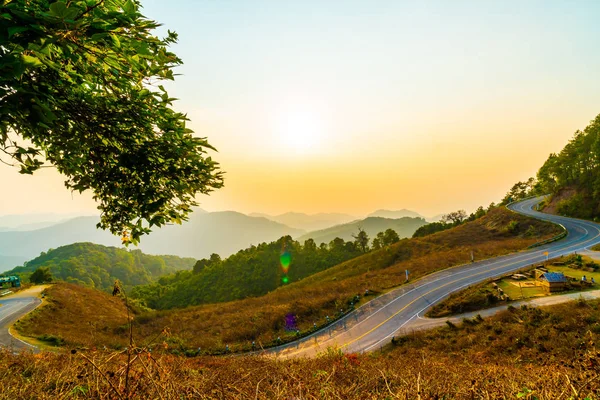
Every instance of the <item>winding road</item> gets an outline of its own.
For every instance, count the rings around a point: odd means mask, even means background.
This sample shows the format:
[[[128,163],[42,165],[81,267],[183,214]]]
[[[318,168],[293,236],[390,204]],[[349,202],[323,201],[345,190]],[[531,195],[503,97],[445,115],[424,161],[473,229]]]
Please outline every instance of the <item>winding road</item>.
[[[393,336],[419,329],[430,323],[422,318],[424,311],[450,294],[461,289],[497,276],[501,276],[542,261],[546,260],[546,251],[550,259],[584,250],[600,242],[600,225],[592,222],[541,213],[533,209],[543,198],[534,198],[515,203],[508,207],[513,211],[543,220],[561,224],[569,233],[564,239],[529,250],[477,262],[437,272],[408,285],[404,285],[367,303],[326,328],[300,340],[267,351],[282,358],[297,357],[311,357],[332,347],[340,348],[345,352],[366,352],[376,350],[389,342]]]
[[[582,251],[600,242],[600,225],[592,222],[541,213],[533,210],[542,198],[535,198],[509,205],[510,209],[519,213],[560,224],[568,231],[567,237],[559,241],[528,250],[504,256],[476,262],[436,272],[410,284],[403,285],[365,304],[324,329],[300,340],[265,351],[265,353],[284,358],[313,356],[332,347],[339,348],[346,352],[366,352],[378,349],[389,342],[393,336],[437,325],[441,322],[422,318],[424,311],[450,294],[461,289],[494,277],[501,276],[531,265],[545,261],[547,251],[549,258],[553,258]],[[13,337],[8,330],[12,323],[39,305],[41,301],[37,296],[41,290],[35,294],[31,289],[12,296],[0,299],[0,345],[16,349],[31,349],[32,346]]]
[[[9,329],[14,322],[37,307],[42,301],[38,296],[46,286],[37,286],[0,299],[0,346],[9,348],[16,351],[21,350],[36,350],[35,347],[16,338],[10,334]]]

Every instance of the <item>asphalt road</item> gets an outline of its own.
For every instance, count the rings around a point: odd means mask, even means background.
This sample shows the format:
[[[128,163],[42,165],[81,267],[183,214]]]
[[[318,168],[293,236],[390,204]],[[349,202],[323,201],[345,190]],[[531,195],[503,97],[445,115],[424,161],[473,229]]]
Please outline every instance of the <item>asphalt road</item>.
[[[34,346],[28,344],[12,336],[9,332],[9,327],[17,320],[24,315],[36,308],[42,301],[36,296],[37,292],[28,291],[28,293],[21,293],[16,295],[12,295],[8,297],[0,298],[0,346],[9,348],[16,351],[23,350],[37,350]]]
[[[569,231],[567,237],[559,241],[532,249],[505,256],[484,260],[434,273],[409,285],[404,285],[364,305],[328,327],[298,341],[269,350],[269,353],[285,358],[292,357],[311,357],[332,347],[339,348],[345,352],[366,352],[376,350],[389,342],[393,336],[417,329],[422,329],[423,323],[421,316],[430,307],[452,293],[490,278],[506,274],[545,260],[545,251],[552,258],[581,251],[594,245],[600,243],[600,225],[592,222],[540,213],[532,209],[542,198],[535,198],[513,204],[509,208],[516,212],[561,224]]]

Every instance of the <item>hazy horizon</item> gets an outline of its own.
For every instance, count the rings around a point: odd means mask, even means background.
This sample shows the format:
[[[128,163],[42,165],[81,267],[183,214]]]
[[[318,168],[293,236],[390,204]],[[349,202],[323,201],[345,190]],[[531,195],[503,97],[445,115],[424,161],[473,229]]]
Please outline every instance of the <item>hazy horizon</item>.
[[[179,33],[179,43],[172,48],[185,61],[175,82],[167,85],[176,108],[188,114],[191,127],[220,151],[212,155],[225,171],[225,188],[198,199],[205,210],[277,215],[291,211],[308,213],[335,212],[363,216],[378,209],[410,209],[428,217],[458,209],[470,210],[499,201],[514,182],[533,176],[551,152],[560,151],[577,129],[583,129],[600,111],[600,81],[595,76],[600,67],[600,55],[595,51],[600,28],[595,20],[600,3],[555,1],[505,2],[359,2],[215,2],[143,0],[144,14]],[[0,214],[55,212],[97,213],[90,194],[72,194],[64,188],[63,179],[50,168],[29,176],[18,175],[17,170],[1,165],[0,174],[4,195],[0,199]]]

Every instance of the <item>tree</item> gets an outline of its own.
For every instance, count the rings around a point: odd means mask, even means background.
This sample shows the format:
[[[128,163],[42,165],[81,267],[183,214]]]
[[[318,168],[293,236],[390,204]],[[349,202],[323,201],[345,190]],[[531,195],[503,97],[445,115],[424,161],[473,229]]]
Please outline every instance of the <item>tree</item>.
[[[380,237],[379,237],[381,233],[382,232],[378,233],[377,237],[373,239],[372,245],[372,249],[374,250],[378,250],[382,248],[382,245]]]
[[[466,211],[464,210],[459,210],[443,215],[440,220],[444,223],[458,225],[462,223],[467,217]]]
[[[487,211],[482,207],[484,206],[479,206],[474,212],[469,215],[468,220],[469,221],[473,221],[482,217],[486,215]]]
[[[307,238],[309,239],[305,240],[304,245],[303,247],[305,251],[312,252],[316,252],[317,248],[315,241],[311,238]]]
[[[369,239],[368,235],[365,230],[359,227],[358,230],[359,230],[357,234],[354,234],[351,236],[355,239],[354,242],[356,246],[360,251],[364,253],[368,251],[369,249],[368,242],[369,244]]]
[[[396,231],[395,232],[392,228],[388,228],[383,234],[383,244],[384,246],[388,246],[397,242],[400,240],[399,236]]]
[[[20,168],[20,173],[31,174],[43,166],[53,166],[66,177],[65,185],[69,189],[80,192],[91,190],[101,212],[99,227],[124,236],[124,242],[136,242],[153,227],[186,219],[198,193],[206,194],[222,186],[222,176],[217,163],[205,153],[214,149],[205,138],[194,137],[186,126],[187,116],[172,109],[174,99],[169,97],[160,81],[174,79],[173,68],[182,63],[167,47],[176,42],[177,34],[170,32],[161,40],[150,33],[160,25],[140,14],[139,0],[79,0],[50,2],[46,1],[12,0],[3,2],[0,8],[0,149],[1,161]]]
[[[52,280],[52,275],[48,267],[40,267],[33,272],[30,277],[30,282],[36,284],[40,284],[53,281]]]

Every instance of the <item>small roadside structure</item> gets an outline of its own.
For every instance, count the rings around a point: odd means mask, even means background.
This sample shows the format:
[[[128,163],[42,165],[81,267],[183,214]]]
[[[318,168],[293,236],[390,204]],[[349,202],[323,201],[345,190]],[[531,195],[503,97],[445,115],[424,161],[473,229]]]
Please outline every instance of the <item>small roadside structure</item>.
[[[527,279],[527,276],[523,274],[514,274],[510,277],[514,280],[523,280]]]
[[[567,284],[567,279],[562,272],[547,272],[542,274],[537,278],[541,286],[546,290],[551,293],[565,290],[566,282]]]
[[[0,276],[0,289],[6,283],[10,285],[12,287],[20,287],[21,285],[20,278],[17,276]]]

